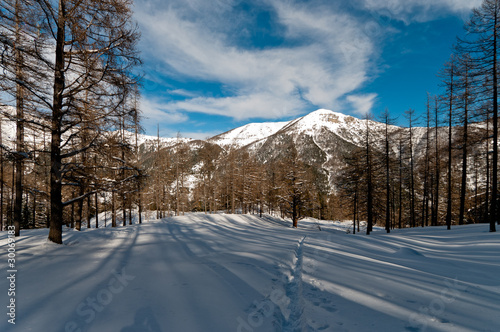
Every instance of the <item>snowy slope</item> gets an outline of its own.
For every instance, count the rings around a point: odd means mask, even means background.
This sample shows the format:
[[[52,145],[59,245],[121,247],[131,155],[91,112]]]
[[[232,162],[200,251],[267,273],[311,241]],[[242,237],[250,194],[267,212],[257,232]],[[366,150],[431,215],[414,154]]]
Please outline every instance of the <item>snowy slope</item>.
[[[156,147],[158,144],[158,140],[161,147],[168,147],[173,146],[180,143],[187,143],[193,141],[193,139],[180,137],[181,138],[160,137],[141,134],[137,134],[137,145],[144,145],[150,147]],[[124,131],[124,134],[127,139],[132,145],[136,145],[136,136],[134,132]],[[116,133],[119,134],[118,130]]]
[[[0,322],[0,331],[97,331],[139,332],[314,331],[498,331],[500,326],[500,265],[497,258],[500,247],[500,233],[488,233],[486,225],[455,226],[450,232],[443,227],[394,231],[391,235],[376,231],[369,236],[338,231],[339,223],[323,223],[321,232],[313,220],[301,224],[298,230],[291,228],[289,222],[266,215],[263,219],[249,215],[223,215],[188,214],[183,216],[124,227],[65,232],[63,246],[46,244],[47,230],[25,230],[16,243],[17,272],[16,277],[16,326],[9,324],[6,315]],[[7,271],[7,239],[4,231],[0,236],[0,270]],[[5,277],[0,280],[5,306],[8,281]]]
[[[4,106],[0,105],[1,131],[2,129],[2,144],[8,149],[13,149],[15,145],[16,137],[16,123],[15,119],[16,109],[10,106]],[[37,130],[33,130],[30,126],[26,126],[24,130],[24,139],[27,145],[31,144],[35,141],[38,146],[44,142],[44,135],[39,133]],[[48,141],[49,135],[48,132],[45,137]]]
[[[16,138],[16,125],[14,121],[10,121],[6,118],[2,117],[1,121],[2,139],[2,143],[8,146],[12,146],[12,142],[14,142]]]
[[[231,147],[240,148],[267,138],[277,132],[288,124],[288,122],[267,122],[265,123],[252,123],[245,125],[208,139],[210,143],[217,144],[225,148]]]
[[[2,138],[2,143],[10,149],[13,149],[15,145],[16,135],[16,123],[6,117],[2,116],[1,120]],[[155,148],[158,144],[158,138],[154,136],[139,134],[136,136],[134,132],[124,131],[125,138],[130,144],[135,145],[137,140],[137,145],[147,148]],[[33,130],[33,128],[27,127],[24,131],[24,140],[27,147],[32,147],[34,140],[39,147],[44,143],[47,144],[50,140],[50,133],[45,131],[45,135],[39,130]],[[159,137],[159,143],[161,147],[170,147],[180,143],[188,143],[193,141],[193,139],[187,138],[182,138]],[[0,107],[0,112],[5,111],[13,115],[15,114],[15,108],[8,106]],[[115,135],[122,135],[118,130],[113,132],[109,132],[106,134]]]

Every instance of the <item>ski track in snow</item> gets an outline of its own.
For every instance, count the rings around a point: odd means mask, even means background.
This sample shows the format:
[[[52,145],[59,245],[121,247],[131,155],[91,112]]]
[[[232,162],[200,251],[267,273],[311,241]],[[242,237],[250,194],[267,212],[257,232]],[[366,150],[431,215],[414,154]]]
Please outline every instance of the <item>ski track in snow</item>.
[[[298,242],[294,254],[294,259],[295,263],[292,268],[290,277],[286,287],[286,294],[290,301],[288,308],[288,318],[283,323],[282,332],[299,332],[304,331],[304,321],[303,317],[304,309],[304,301],[302,293],[302,280],[303,258],[303,250],[304,242],[307,236],[303,236]]]

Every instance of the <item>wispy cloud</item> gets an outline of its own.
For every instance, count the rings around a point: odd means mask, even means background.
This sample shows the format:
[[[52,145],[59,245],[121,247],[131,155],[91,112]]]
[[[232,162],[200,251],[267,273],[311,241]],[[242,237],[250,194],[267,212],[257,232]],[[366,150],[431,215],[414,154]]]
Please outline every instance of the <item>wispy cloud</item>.
[[[452,12],[456,14],[462,14],[464,19],[466,19],[471,9],[480,6],[483,0],[357,0],[366,10],[377,11],[387,17],[393,19],[405,21],[407,24],[413,21],[422,22],[434,19],[446,13]]]
[[[147,59],[160,63],[164,74],[179,78],[218,82],[232,93],[219,98],[211,96],[193,96],[186,93],[182,101],[168,101],[163,104],[163,109],[173,112],[197,112],[222,115],[241,120],[258,117],[273,118],[296,115],[308,105],[326,108],[336,108],[340,98],[361,87],[369,77],[369,63],[373,60],[374,50],[373,41],[365,36],[357,20],[353,17],[326,7],[312,7],[287,1],[270,0],[262,2],[275,13],[276,24],[282,26],[284,44],[265,48],[246,48],[239,46],[231,35],[233,23],[229,20],[222,19],[218,21],[214,18],[231,9],[233,4],[230,0],[218,0],[218,6],[211,8],[198,1],[190,1],[184,6],[174,1],[168,6],[158,7],[138,6],[136,17],[141,25],[145,45],[150,45],[150,49],[143,52]],[[196,8],[203,8],[202,14],[198,15]]]
[[[184,101],[172,102],[166,103],[164,107],[172,111],[181,110],[189,112],[195,112],[216,115],[229,116],[237,120],[245,120],[251,118],[278,118],[298,115],[303,108],[298,106],[301,100],[288,100],[270,93],[258,93],[254,94],[241,95],[234,97],[209,98],[203,97],[194,98]]]
[[[346,101],[350,103],[352,108],[357,115],[361,115],[363,116],[369,114],[372,109],[376,99],[377,95],[378,94],[368,94],[364,95],[350,95],[346,97]]]
[[[168,108],[168,104],[161,103],[151,98],[143,98],[140,102],[140,108],[147,111],[144,115],[145,117],[144,122],[149,125],[150,123],[155,125],[160,122],[174,123],[180,123],[188,120],[188,116],[184,114]]]
[[[190,91],[183,89],[174,89],[172,90],[168,90],[166,91],[168,94],[173,95],[185,97],[194,98],[198,96],[196,92]]]

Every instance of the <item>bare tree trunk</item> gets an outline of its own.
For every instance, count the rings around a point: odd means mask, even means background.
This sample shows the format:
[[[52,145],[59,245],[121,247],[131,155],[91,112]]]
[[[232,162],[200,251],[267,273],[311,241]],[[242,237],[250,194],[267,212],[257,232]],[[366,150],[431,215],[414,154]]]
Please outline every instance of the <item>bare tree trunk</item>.
[[[89,196],[86,198],[87,204],[86,214],[87,224],[87,228],[91,228],[91,196]]]
[[[498,51],[497,47],[498,39],[498,4],[494,7],[496,9],[494,25],[493,58],[493,67],[492,71],[493,79],[493,145],[492,168],[492,196],[490,212],[490,225],[489,232],[496,232],[496,223],[500,223],[498,204],[498,57]]]
[[[50,203],[50,199],[49,197],[46,203],[46,228],[50,228],[50,221],[51,219],[50,214],[51,208]],[[46,182],[45,189],[46,192],[49,192],[50,188],[50,169],[49,169],[48,174],[49,174],[49,178]],[[43,137],[43,144],[44,150],[45,152],[47,148],[46,141],[46,137],[45,132],[44,130]],[[45,163],[44,166],[45,167],[50,168],[50,161],[49,163]]]
[[[358,206],[357,208],[358,200],[358,184],[356,180],[355,187],[354,197],[353,204],[353,234],[356,234],[356,226],[357,212]]]
[[[51,160],[50,181],[51,187],[50,191],[51,203],[49,240],[55,243],[62,244],[62,223],[63,215],[62,192],[62,169],[61,146],[61,132],[63,113],[63,93],[65,84],[64,67],[65,63],[64,59],[65,29],[66,21],[65,4],[63,0],[59,0],[56,43],[55,48],[55,66],[52,120],[51,145]]]
[[[439,197],[440,199],[439,192],[440,169],[439,146],[439,139],[438,130],[439,126],[438,117],[438,101],[436,97],[435,104],[435,187],[434,191],[433,210],[433,214],[431,223],[434,227],[438,225],[439,205]]]
[[[391,205],[390,202],[391,190],[390,183],[390,159],[389,138],[389,134],[388,130],[389,122],[389,114],[387,110],[384,116],[385,118],[385,160],[386,182],[386,207],[385,228],[386,232],[390,234],[390,217],[391,213],[390,209]]]
[[[468,146],[469,145],[468,138],[469,114],[469,105],[471,96],[469,93],[471,88],[470,79],[472,63],[472,59],[465,53],[460,59],[460,69],[459,74],[464,91],[461,96],[461,100],[463,104],[463,126],[462,149],[462,170],[461,189],[460,196],[459,219],[458,221],[460,226],[464,223],[465,213],[465,202],[467,191],[467,168]]]
[[[74,229],[75,225],[75,217],[74,219],[75,211],[75,203],[71,204],[71,209],[70,224],[70,228],[73,229]],[[66,226],[68,226],[67,223]]]
[[[369,133],[370,135],[369,121],[368,117],[365,119],[366,123],[366,139],[365,143],[366,147],[366,161],[367,183],[367,227],[366,234],[368,235],[372,232],[373,224],[373,193],[372,164],[371,155],[370,142]]]
[[[451,63],[450,74],[450,78],[449,107],[449,112],[448,135],[448,163],[447,186],[447,205],[446,220],[447,230],[451,229],[452,215],[452,127],[453,111],[454,89],[454,78],[455,72],[454,59]]]
[[[414,166],[413,143],[413,118],[414,110],[410,109],[407,113],[409,117],[409,142],[410,164],[410,223],[411,227],[416,227],[415,204],[415,191],[414,170]]]
[[[204,173],[203,175],[203,193],[204,209],[204,213],[207,214],[207,194],[206,177]]]
[[[96,190],[95,197],[95,216],[96,224],[96,228],[99,228],[99,216],[98,199],[98,193]]]
[[[132,204],[130,199],[129,201],[129,205],[128,203],[129,207],[129,225],[132,225]]]
[[[403,206],[402,202],[403,196],[402,184],[403,180],[402,172],[403,168],[403,158],[402,154],[403,150],[403,143],[400,131],[399,138],[399,196],[398,223],[398,228],[401,229],[402,227],[402,214]]]
[[[116,227],[117,226],[116,219],[116,214],[115,197],[115,192],[116,191],[112,190],[112,227]]]
[[[478,197],[479,191],[479,179],[478,181],[479,175],[479,168],[478,155],[479,154],[475,153],[474,158],[474,171],[475,175],[474,176],[475,181],[474,198],[475,196],[474,203],[474,218],[477,219],[478,215],[478,211],[479,201]]]
[[[15,225],[14,224],[14,212],[15,192],[15,164],[13,161],[12,165],[11,186],[11,190],[10,194],[11,198],[11,201],[9,205],[10,213],[8,211],[8,224],[11,226]]]
[[[76,202],[77,206],[76,210],[75,229],[79,231],[81,230],[81,226],[83,218],[83,199],[81,199]],[[80,186],[79,196],[80,196],[84,194],[84,190],[83,186]]]
[[[32,215],[33,223],[32,228],[36,228],[36,213],[37,195],[35,189],[33,192],[33,204]]]
[[[104,226],[106,229],[107,225],[107,214],[108,210],[107,209],[107,205],[106,196],[104,196],[104,208],[105,206],[104,213],[105,213],[104,218]]]
[[[293,227],[296,228],[298,227],[298,204],[297,199],[298,198],[294,197],[292,199],[292,215]]]
[[[142,224],[142,196],[140,183],[138,180],[137,184],[138,196],[138,220],[139,224]]]
[[[135,133],[135,146],[136,162],[138,168],[139,166],[139,155],[138,142],[139,124],[138,115],[137,102],[137,98],[134,99],[135,105],[134,121],[135,127],[134,125]],[[142,171],[139,171],[139,173],[137,179],[137,191],[138,203],[137,201],[138,209],[138,223],[142,225],[142,196],[141,189]],[[97,200],[96,202],[96,209],[97,207]]]
[[[463,225],[464,221],[465,209],[465,199],[467,190],[467,162],[468,150],[467,152],[468,146],[468,111],[467,106],[464,111],[464,121],[462,149],[462,169],[461,190],[460,197],[459,220],[459,225]]]
[[[424,186],[422,206],[422,213],[421,226],[423,227],[428,225],[429,203],[429,183],[430,155],[429,157],[430,151],[430,134],[429,136],[430,130],[430,99],[428,95],[427,105],[426,124],[426,144],[425,155],[424,178]]]
[[[122,218],[123,218],[122,222],[122,226],[126,226],[126,217],[127,219],[126,212],[126,198],[124,193],[122,196]]]
[[[16,172],[15,185],[14,219],[15,236],[20,236],[20,223],[22,216],[23,177],[24,169],[24,165],[23,161],[24,157],[24,93],[23,89],[19,83],[16,83],[16,144],[15,167]],[[15,4],[16,26],[16,44],[14,48],[15,50],[16,64],[16,78],[19,82],[23,82],[22,65],[23,61],[21,53],[18,48],[20,43],[20,9],[20,5],[18,0]]]
[[[4,162],[3,158],[2,137],[2,125],[3,119],[0,114],[0,231],[4,231],[4,176]]]
[[[489,115],[487,112],[487,117],[486,124],[487,122],[486,135],[486,141],[485,139],[486,147],[486,182],[485,197],[485,201],[484,214],[485,220],[490,221],[490,206],[489,202],[490,192],[490,184],[491,180],[490,175],[490,164],[489,151],[490,153],[489,141],[490,133],[489,124],[490,120]]]
[[[231,156],[230,165],[231,179],[230,177],[231,195],[231,213],[234,214],[235,214],[235,188],[236,184],[235,183],[234,164],[233,156]]]

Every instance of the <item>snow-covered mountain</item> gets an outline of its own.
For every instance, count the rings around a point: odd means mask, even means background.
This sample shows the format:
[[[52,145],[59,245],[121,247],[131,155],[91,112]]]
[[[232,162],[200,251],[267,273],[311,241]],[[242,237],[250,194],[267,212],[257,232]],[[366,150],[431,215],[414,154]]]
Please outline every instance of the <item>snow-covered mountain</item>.
[[[382,142],[385,134],[385,124],[370,120],[363,120],[329,110],[320,109],[302,117],[286,122],[275,122],[251,123],[212,137],[205,141],[184,139],[182,143],[188,143],[194,151],[198,149],[204,142],[216,145],[227,151],[234,149],[245,149],[254,154],[262,161],[279,158],[284,143],[294,142],[301,158],[310,165],[323,169],[331,177],[343,163],[343,155],[364,144],[367,125],[370,130],[370,141],[375,142]],[[143,147],[143,151],[152,151],[156,148],[157,138],[153,136],[141,135],[138,141]],[[176,139],[159,138],[161,146],[167,148],[176,144]],[[425,131],[421,131],[420,135],[415,128],[415,144],[417,145]],[[390,126],[391,132],[395,132],[400,127]],[[135,139],[132,134],[131,139]]]
[[[357,118],[328,110],[320,109],[305,116],[286,122],[276,122],[252,123],[226,132],[209,139],[206,141],[225,147],[234,147],[241,148],[246,146],[257,145],[269,139],[273,136],[277,136],[285,134],[319,136],[317,135],[326,131],[337,134],[349,142],[355,144],[361,144],[362,138],[361,134],[366,126],[366,122]],[[382,124],[372,121],[369,126],[380,128]]]
[[[262,146],[265,141],[274,139],[277,136],[290,135],[294,137],[294,140],[297,144],[297,138],[301,136],[308,136],[312,138],[315,144],[323,145],[326,136],[334,135],[346,143],[358,146],[362,146],[366,139],[366,130],[368,125],[370,133],[370,141],[375,142],[383,140],[385,133],[385,124],[371,120],[364,120],[340,113],[324,109],[320,109],[304,116],[287,122],[278,122],[252,123],[229,131],[211,138],[206,141],[224,147],[235,147],[240,148]],[[415,127],[413,130],[414,144],[417,146],[426,133],[426,128]],[[388,132],[393,133],[402,128],[391,125]]]
[[[251,123],[241,127],[236,128],[208,139],[208,142],[225,147],[235,147],[239,148],[267,138],[277,132],[290,122],[267,122],[265,123]]]
[[[253,123],[229,131],[211,138],[207,142],[219,145],[222,149],[238,148],[247,149],[258,156],[259,160],[264,161],[279,157],[284,142],[294,142],[300,156],[306,163],[323,169],[331,177],[343,163],[343,156],[349,153],[356,147],[363,146],[366,141],[366,131],[368,127],[371,144],[382,144],[385,136],[385,124],[371,120],[363,120],[347,115],[329,110],[320,109],[304,116],[288,122],[262,123]],[[413,142],[416,154],[424,152],[423,145],[426,128],[412,128]],[[397,133],[402,129],[403,134],[408,134],[408,130],[395,126],[389,126],[389,133]],[[393,149],[398,148],[394,144]]]
[[[245,149],[254,154],[263,162],[282,157],[283,144],[294,142],[301,160],[311,166],[322,170],[328,178],[331,185],[335,187],[335,177],[341,167],[345,165],[344,156],[349,155],[357,147],[363,147],[366,143],[366,132],[369,127],[369,138],[371,146],[383,152],[386,132],[386,124],[372,120],[364,120],[330,110],[320,109],[302,117],[286,122],[280,122],[252,123],[229,131],[211,138],[205,141],[217,145],[226,150],[237,148]],[[417,161],[425,156],[427,141],[427,135],[432,142],[436,133],[434,128],[428,132],[426,127],[413,127],[411,131],[413,156]],[[400,136],[404,144],[405,153],[408,153],[408,145],[410,134],[410,129],[391,125],[387,128],[392,140],[391,147],[394,157],[398,155]],[[441,142],[440,146],[444,149],[448,134],[448,127],[439,127],[437,133]],[[453,127],[453,138],[456,146],[460,146],[461,132],[461,127]],[[482,123],[470,125],[470,134],[475,131],[484,130]],[[474,173],[472,159],[469,163],[470,174]],[[434,152],[434,147],[430,147],[432,152]],[[481,146],[476,147],[481,150]]]

